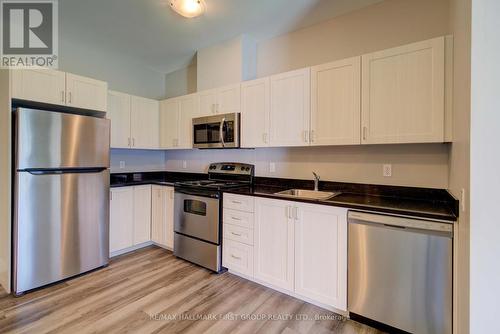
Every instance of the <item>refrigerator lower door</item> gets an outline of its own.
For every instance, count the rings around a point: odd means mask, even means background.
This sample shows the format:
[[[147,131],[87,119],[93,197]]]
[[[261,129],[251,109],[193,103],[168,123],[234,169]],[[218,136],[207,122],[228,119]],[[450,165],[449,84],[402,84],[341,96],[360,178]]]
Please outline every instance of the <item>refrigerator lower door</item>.
[[[44,174],[21,172],[16,173],[16,201],[14,223],[14,290],[16,294],[39,287],[106,265],[109,260],[109,170],[78,173]]]

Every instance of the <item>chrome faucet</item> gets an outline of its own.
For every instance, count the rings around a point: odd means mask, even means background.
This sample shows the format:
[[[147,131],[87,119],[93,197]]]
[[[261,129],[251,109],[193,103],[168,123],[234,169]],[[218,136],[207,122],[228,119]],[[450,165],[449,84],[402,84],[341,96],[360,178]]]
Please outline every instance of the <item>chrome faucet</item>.
[[[314,175],[314,190],[317,191],[319,190],[319,186],[320,176],[314,172],[311,173]]]

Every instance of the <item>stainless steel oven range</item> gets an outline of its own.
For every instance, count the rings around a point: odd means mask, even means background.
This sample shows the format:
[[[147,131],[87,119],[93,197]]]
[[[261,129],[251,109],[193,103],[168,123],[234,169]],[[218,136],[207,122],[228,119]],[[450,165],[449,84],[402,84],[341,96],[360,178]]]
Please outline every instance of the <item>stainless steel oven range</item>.
[[[254,165],[234,163],[214,163],[209,166],[209,180],[204,180],[175,183],[174,255],[181,258],[197,264],[218,273],[223,272],[222,261],[222,198],[224,189],[251,187],[254,175]]]

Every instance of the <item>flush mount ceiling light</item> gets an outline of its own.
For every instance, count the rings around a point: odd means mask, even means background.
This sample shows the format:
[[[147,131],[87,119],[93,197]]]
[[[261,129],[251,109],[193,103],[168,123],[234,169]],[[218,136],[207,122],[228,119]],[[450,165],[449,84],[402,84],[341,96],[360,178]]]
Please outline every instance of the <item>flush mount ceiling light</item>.
[[[170,5],[173,10],[179,14],[187,18],[193,18],[199,16],[203,14],[205,10],[205,5],[204,0],[171,0]]]

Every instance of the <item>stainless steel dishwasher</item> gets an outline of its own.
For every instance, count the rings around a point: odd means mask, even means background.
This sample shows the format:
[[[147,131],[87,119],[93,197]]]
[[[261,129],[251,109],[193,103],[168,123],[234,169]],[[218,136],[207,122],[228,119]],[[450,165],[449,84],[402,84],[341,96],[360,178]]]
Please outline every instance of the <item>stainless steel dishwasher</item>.
[[[373,321],[412,333],[452,333],[452,245],[453,225],[441,222],[351,211],[348,214],[348,309],[353,319]]]

